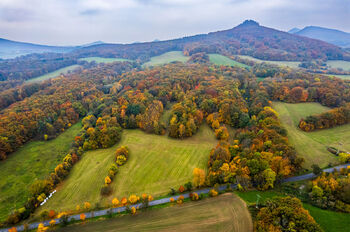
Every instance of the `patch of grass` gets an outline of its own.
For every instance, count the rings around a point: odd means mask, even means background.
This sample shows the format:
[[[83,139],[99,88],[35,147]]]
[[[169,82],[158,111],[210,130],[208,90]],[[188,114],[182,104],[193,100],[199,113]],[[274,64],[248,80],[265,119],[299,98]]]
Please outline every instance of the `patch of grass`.
[[[306,210],[307,209],[314,218],[316,221],[322,228],[325,232],[345,232],[349,231],[350,225],[350,214],[331,211],[329,210],[325,210],[318,208],[306,203],[302,204]]]
[[[119,62],[128,61],[132,61],[132,60],[120,58],[112,58],[96,57],[84,57],[86,58],[81,58],[78,60],[83,61],[91,62],[94,61],[97,63],[108,63]]]
[[[282,66],[286,66],[292,68],[299,68],[299,64],[302,62],[294,61],[277,61],[263,60],[259,59],[249,56],[242,55],[238,55],[240,58],[245,59],[251,60],[257,63],[261,63],[263,62],[269,64],[277,65]]]
[[[195,136],[181,140],[172,139],[167,136],[162,136],[145,133],[139,130],[124,130],[122,136],[122,140],[114,146],[108,149],[102,149],[86,152],[81,160],[75,165],[66,181],[59,187],[57,192],[44,206],[39,208],[37,212],[53,209],[60,211],[65,210],[75,209],[76,205],[88,201],[93,205],[99,203],[103,206],[110,204],[113,197],[121,198],[133,194],[141,195],[143,193],[151,194],[155,197],[161,195],[167,194],[171,187],[176,188],[185,183],[192,180],[192,172],[195,167],[206,169],[210,150],[217,144],[214,134],[207,125],[203,125]],[[119,172],[111,185],[114,191],[110,197],[101,198],[100,194],[100,190],[104,182],[104,178],[107,174],[110,166],[115,160],[115,149],[122,145],[126,145],[130,150],[130,157],[127,163],[119,169]]]
[[[4,220],[12,210],[22,207],[29,196],[29,186],[37,179],[43,179],[55,168],[57,164],[61,162],[63,158],[69,150],[71,142],[81,129],[81,123],[77,123],[53,140],[47,141],[37,141],[29,142],[22,147],[17,151],[9,156],[7,160],[0,162],[0,221]]]
[[[273,102],[273,108],[278,112],[282,124],[288,131],[288,137],[290,142],[296,149],[299,154],[300,155],[305,158],[304,168],[310,168],[312,164],[317,164],[321,167],[325,167],[330,163],[335,164],[339,164],[337,157],[326,150],[326,146],[333,146],[341,150],[350,151],[350,124],[312,132],[305,132],[299,129],[297,126],[300,119],[312,114],[319,114],[330,109],[317,103],[307,103],[291,104],[279,102]]]
[[[344,70],[345,71],[350,71],[350,63],[349,61],[337,60],[330,60],[326,62],[328,66],[330,66],[332,68],[340,68]]]
[[[70,71],[72,71],[81,66],[79,65],[71,65],[57,70],[40,76],[38,77],[27,80],[26,79],[26,83],[29,83],[41,81],[56,77],[57,77],[62,74],[66,74]]]
[[[225,56],[218,54],[208,54],[209,56],[210,62],[211,62],[217,65],[235,66],[243,68],[250,68],[250,66],[240,63],[229,58]]]
[[[147,67],[151,66],[160,65],[173,62],[175,61],[186,62],[189,58],[189,57],[182,55],[184,54],[180,51],[171,51],[158,56],[151,57],[151,60],[143,64],[143,67]]]
[[[333,77],[335,77],[346,80],[350,80],[350,75],[338,75],[330,74],[326,74],[326,76]]]
[[[174,205],[170,207],[139,212],[135,215],[126,215],[100,221],[78,225],[71,226],[59,229],[58,231],[65,231],[69,232],[78,230],[82,232],[97,231],[147,231],[253,231],[253,226],[251,217],[245,203],[238,197],[233,194],[224,194],[217,197],[194,202],[185,203],[181,205]]]

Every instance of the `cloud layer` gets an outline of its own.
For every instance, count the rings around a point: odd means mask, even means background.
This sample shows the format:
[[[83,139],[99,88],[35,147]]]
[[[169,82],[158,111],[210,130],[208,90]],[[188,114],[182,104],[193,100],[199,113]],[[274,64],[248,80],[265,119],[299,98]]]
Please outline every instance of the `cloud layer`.
[[[288,30],[294,27],[303,27],[309,25],[321,26],[350,31],[350,1],[344,0],[220,0],[78,0],[0,0],[0,37],[16,40],[45,44],[70,45],[82,44],[100,40],[107,42],[122,43],[128,43],[138,41],[151,41],[155,39],[168,39],[231,28],[237,25],[246,19],[254,19],[263,25],[283,30]]]

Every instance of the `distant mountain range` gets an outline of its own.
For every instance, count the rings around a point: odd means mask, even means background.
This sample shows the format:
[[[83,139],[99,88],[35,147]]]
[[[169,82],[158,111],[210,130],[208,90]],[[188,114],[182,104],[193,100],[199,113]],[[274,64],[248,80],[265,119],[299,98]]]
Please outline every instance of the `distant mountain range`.
[[[247,20],[232,29],[185,37],[171,40],[128,44],[103,44],[75,50],[73,53],[80,57],[94,56],[109,57],[117,57],[130,59],[145,62],[151,57],[170,51],[183,51],[185,55],[191,55],[199,52],[214,53],[218,53],[226,55],[247,55],[266,60],[272,60],[297,61],[316,59],[350,59],[350,55],[339,47],[322,41],[299,36],[271,28],[265,27],[252,20]]]
[[[344,60],[350,60],[350,54],[345,50],[332,44],[316,39],[306,38],[303,32],[311,30],[306,28],[302,30],[292,29],[293,34],[262,26],[258,23],[252,20],[247,20],[239,25],[230,29],[191,36],[171,40],[161,41],[145,42],[126,44],[109,44],[98,41],[90,44],[79,46],[62,47],[58,46],[48,46],[18,42],[2,39],[0,41],[0,57],[9,58],[31,53],[42,53],[46,52],[65,53],[70,57],[75,59],[83,57],[95,56],[106,57],[116,57],[137,60],[142,63],[148,61],[151,57],[159,55],[169,51],[181,51],[186,55],[191,55],[199,52],[212,53],[217,53],[229,56],[232,55],[247,55],[266,60],[293,61],[299,61],[317,59]],[[330,34],[328,37],[333,38]],[[340,39],[340,36],[335,37]]]
[[[320,27],[314,26],[308,26],[302,29],[294,28],[289,31],[289,33],[303,36],[307,37],[324,41],[335,45],[341,47],[346,48],[350,48],[350,33],[338,30]]]
[[[69,52],[74,50],[78,48],[86,47],[94,45],[103,44],[103,42],[102,41],[98,41],[91,43],[79,46],[51,46],[35,44],[31,43],[19,42],[0,38],[0,58],[6,59],[10,58],[14,58],[19,56],[24,55],[35,53],[43,53],[47,52],[62,53]]]

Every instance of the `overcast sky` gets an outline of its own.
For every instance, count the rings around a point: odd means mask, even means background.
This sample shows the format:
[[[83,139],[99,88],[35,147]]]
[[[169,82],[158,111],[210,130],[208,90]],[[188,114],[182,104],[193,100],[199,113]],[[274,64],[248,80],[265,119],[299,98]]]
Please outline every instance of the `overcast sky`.
[[[257,21],[262,25],[283,30],[288,30],[294,27],[303,27],[309,25],[313,25],[333,28],[350,32],[350,0],[0,0],[0,38],[4,38],[21,41],[55,45],[76,45],[101,40],[105,42],[124,43],[169,39],[202,33],[232,28],[246,19],[252,19]]]

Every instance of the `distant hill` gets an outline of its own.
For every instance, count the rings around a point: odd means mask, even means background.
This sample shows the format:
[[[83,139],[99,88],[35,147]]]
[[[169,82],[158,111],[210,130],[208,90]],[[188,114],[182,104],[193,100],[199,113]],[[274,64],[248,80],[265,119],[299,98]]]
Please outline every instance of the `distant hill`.
[[[31,43],[19,42],[0,38],[0,58],[4,59],[8,59],[13,58],[24,55],[26,55],[34,53],[44,53],[48,52],[59,53],[64,53],[72,51],[78,48],[87,47],[95,45],[103,44],[105,42],[99,41],[98,41],[86,44],[79,46],[51,46],[35,44]]]
[[[322,41],[299,36],[285,32],[262,26],[258,23],[252,20],[246,20],[245,22],[231,29],[186,37],[172,40],[129,44],[103,44],[75,50],[73,53],[81,57],[91,56],[116,57],[142,61],[143,62],[148,61],[150,57],[174,50],[183,51],[187,56],[198,52],[215,53],[219,53],[225,55],[249,55],[261,59],[269,60],[298,61],[314,59],[350,59],[350,55],[340,48],[336,46]]]
[[[299,35],[315,39],[317,39],[333,44],[337,46],[346,48],[350,48],[350,33],[338,30],[326,28],[313,26],[308,26],[303,29],[296,31],[293,29],[289,32],[293,34]]]
[[[296,28],[292,28],[292,29],[287,32],[293,34],[294,34],[301,30],[302,29]]]
[[[6,59],[28,54],[35,53],[40,53],[51,52],[60,53],[72,51],[75,47],[52,46],[41,45],[29,43],[21,42],[14,41],[0,38],[0,58]]]

